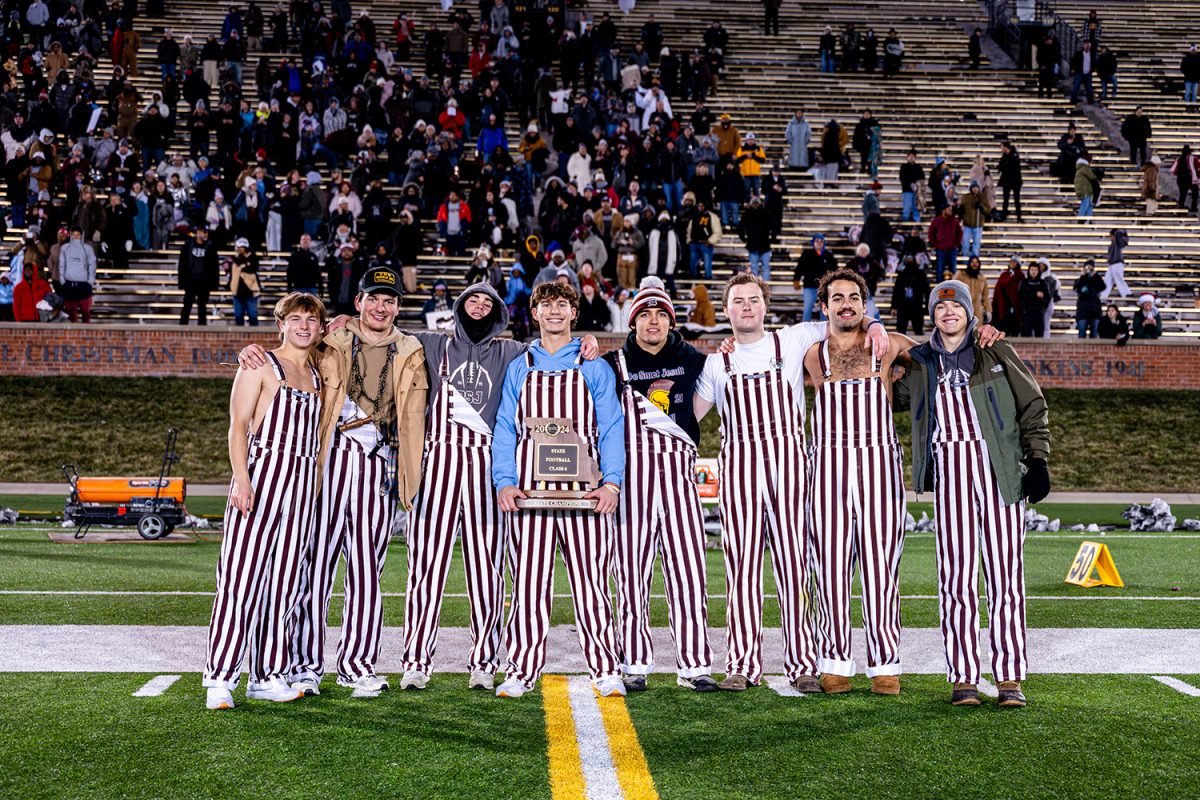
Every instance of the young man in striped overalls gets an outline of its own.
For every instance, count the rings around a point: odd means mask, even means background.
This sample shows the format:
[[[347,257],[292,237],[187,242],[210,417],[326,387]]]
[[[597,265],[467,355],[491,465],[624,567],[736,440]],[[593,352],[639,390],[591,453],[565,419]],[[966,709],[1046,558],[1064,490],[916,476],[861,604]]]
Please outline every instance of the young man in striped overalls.
[[[720,511],[726,567],[728,650],[723,690],[741,691],[760,682],[763,671],[762,658],[763,554],[769,544],[780,606],[786,677],[799,692],[819,692],[817,653],[812,629],[807,542],[805,535],[808,461],[804,431],[804,355],[813,344],[828,337],[828,322],[801,323],[768,334],[764,328],[770,289],[760,277],[739,272],[725,286],[724,307],[733,329],[737,347],[733,353],[709,355],[693,401],[698,420],[716,405],[721,419],[721,450],[719,463]],[[886,356],[889,340],[880,323],[864,319],[868,342],[879,358]]]
[[[895,386],[895,408],[912,409],[913,483],[918,490],[933,489],[940,612],[952,704],[979,706],[978,683],[981,677],[979,657],[978,564],[982,555],[987,594],[992,671],[1001,708],[1027,705],[1021,686],[1027,671],[1023,554],[1025,502],[1038,503],[1050,492],[1048,461],[1050,439],[1046,401],[1038,385],[1012,346],[1004,341],[991,348],[981,348],[969,288],[959,281],[946,281],[933,288],[928,307],[936,331],[928,342],[910,349],[911,368]]]
[[[677,684],[703,693],[718,689],[710,675],[712,658],[707,629],[705,537],[702,506],[695,480],[695,465],[700,433],[691,400],[707,358],[675,332],[675,308],[660,279],[651,276],[643,280],[630,308],[631,331],[624,346],[604,356],[617,375],[625,421],[626,483],[621,499],[614,568],[619,603],[618,626],[625,685],[630,692],[644,690],[653,662],[649,604],[655,557],[661,554],[671,634],[676,647]]]
[[[555,282],[536,286],[531,299],[531,312],[542,333],[523,359],[514,360],[507,369],[493,440],[493,478],[502,511],[509,513],[509,549],[512,574],[512,600],[504,637],[509,660],[506,679],[495,691],[500,697],[520,697],[532,688],[544,667],[549,630],[556,545],[561,548],[573,597],[577,632],[593,682],[602,696],[624,695],[626,691],[620,675],[608,578],[612,560],[613,520],[624,478],[625,460],[623,421],[612,372],[606,363],[582,361],[578,340],[571,339],[571,327],[578,314],[578,295],[569,285]],[[578,461],[597,460],[602,477],[598,486],[587,486],[587,498],[595,501],[594,511],[521,509],[517,504],[534,485],[536,450],[528,422],[536,418],[569,420],[584,445]],[[565,484],[549,482],[546,489],[570,489]]]
[[[902,548],[906,510],[901,451],[893,423],[890,397],[892,366],[914,342],[901,334],[890,334],[889,355],[880,359],[863,350],[862,322],[866,313],[867,285],[857,272],[841,269],[823,276],[817,291],[820,310],[830,321],[829,339],[810,347],[804,363],[815,390],[812,424],[813,437],[809,534],[818,604],[817,634],[822,691],[831,695],[848,691],[856,668],[851,649],[851,592],[855,563],[859,567],[862,589],[862,611],[867,644],[867,672],[874,694],[899,694],[900,652],[899,566]]]
[[[471,649],[467,658],[469,689],[492,690],[498,664],[504,592],[504,526],[492,481],[492,440],[504,377],[509,364],[526,353],[527,345],[502,336],[509,327],[509,309],[490,285],[478,282],[460,293],[454,304],[455,329],[452,335],[421,331],[414,335],[422,342],[431,386],[420,494],[409,518],[407,537],[408,571],[405,595],[405,629],[401,688],[417,690],[427,687],[437,642],[438,622],[454,544],[460,533],[470,611]],[[585,358],[594,358],[598,350],[595,337],[587,335],[580,348]]]
[[[284,702],[304,696],[285,681],[289,664],[289,622],[300,594],[296,568],[313,535],[318,477],[318,428],[321,410],[320,379],[309,358],[325,320],[325,306],[311,295],[291,293],[277,303],[274,314],[281,333],[282,346],[264,355],[263,367],[238,369],[231,394],[229,448],[233,475],[225,517],[203,685],[207,688],[207,709],[233,709],[232,690],[237,686],[243,659],[249,654],[247,698]]]
[[[337,659],[338,685],[352,687],[356,697],[374,697],[389,686],[386,677],[375,675],[383,624],[381,579],[396,508],[411,509],[420,481],[428,384],[421,342],[392,327],[399,307],[400,276],[389,268],[370,269],[362,278],[355,302],[359,317],[327,335],[321,343],[320,371],[324,382],[321,432],[323,477],[318,528],[301,569],[303,592],[293,626],[292,685],[308,694],[318,694],[322,674],[326,617],[337,565],[344,553],[346,561],[344,614]]]

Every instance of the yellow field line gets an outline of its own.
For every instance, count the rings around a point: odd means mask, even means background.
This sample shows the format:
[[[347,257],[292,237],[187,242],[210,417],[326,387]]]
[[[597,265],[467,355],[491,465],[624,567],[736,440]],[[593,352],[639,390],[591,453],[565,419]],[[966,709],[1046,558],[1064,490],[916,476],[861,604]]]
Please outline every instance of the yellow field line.
[[[577,741],[575,726],[568,693],[568,678],[564,675],[545,675],[542,679],[542,690],[546,724],[550,785],[553,800],[584,800],[586,796],[585,784]]]
[[[619,697],[598,698],[599,705],[619,783],[625,797],[631,800],[658,800],[658,795],[635,729],[633,725],[624,699]]]

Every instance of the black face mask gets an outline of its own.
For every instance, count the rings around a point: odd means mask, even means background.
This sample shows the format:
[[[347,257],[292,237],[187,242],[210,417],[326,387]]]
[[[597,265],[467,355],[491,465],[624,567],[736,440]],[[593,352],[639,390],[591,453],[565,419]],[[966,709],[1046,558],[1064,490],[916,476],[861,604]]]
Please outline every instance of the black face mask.
[[[473,343],[477,344],[489,334],[495,325],[499,312],[499,307],[494,304],[492,310],[484,317],[477,320],[464,312],[461,320],[464,330]]]

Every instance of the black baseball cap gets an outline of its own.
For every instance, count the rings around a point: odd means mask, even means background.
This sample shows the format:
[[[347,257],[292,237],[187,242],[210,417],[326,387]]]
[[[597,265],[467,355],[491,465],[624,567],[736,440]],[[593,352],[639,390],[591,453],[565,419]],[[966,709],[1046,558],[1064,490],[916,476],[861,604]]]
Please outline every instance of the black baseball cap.
[[[397,296],[401,295],[401,278],[395,271],[385,268],[377,268],[368,271],[360,281],[359,291],[364,294],[369,294],[381,292],[389,292]]]

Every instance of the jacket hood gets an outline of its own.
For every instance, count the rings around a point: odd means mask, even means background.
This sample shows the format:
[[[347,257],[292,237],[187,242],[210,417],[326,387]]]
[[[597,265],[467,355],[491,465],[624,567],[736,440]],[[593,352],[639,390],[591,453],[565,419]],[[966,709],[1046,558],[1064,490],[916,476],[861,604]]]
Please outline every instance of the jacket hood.
[[[478,343],[482,344],[498,336],[509,328],[510,316],[507,307],[495,289],[488,283],[480,282],[472,285],[462,292],[455,301],[453,307],[455,322],[455,336],[462,341],[469,342],[470,340],[464,326],[464,320],[466,313],[464,307],[464,301],[469,297],[476,294],[485,294],[493,301],[493,309],[491,313],[492,325],[485,338]]]

